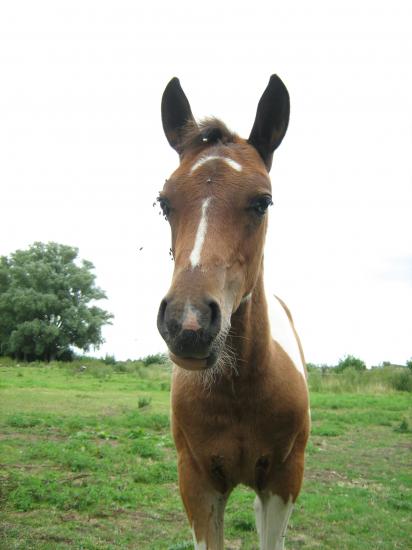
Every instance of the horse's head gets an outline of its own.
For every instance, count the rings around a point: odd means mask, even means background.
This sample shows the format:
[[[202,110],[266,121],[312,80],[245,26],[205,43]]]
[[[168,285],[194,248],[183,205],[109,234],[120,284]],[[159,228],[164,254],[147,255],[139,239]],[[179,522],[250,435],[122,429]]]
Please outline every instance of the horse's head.
[[[194,120],[189,103],[177,78],[172,79],[166,87],[162,101],[162,120],[165,133],[170,144],[180,155],[180,165],[166,182],[158,200],[163,211],[171,226],[173,255],[175,266],[171,287],[160,305],[158,316],[158,328],[169,348],[172,360],[181,367],[191,370],[201,370],[212,366],[217,362],[229,330],[232,314],[251,296],[261,270],[264,242],[267,225],[267,209],[271,202],[271,185],[268,173],[271,166],[273,153],[284,137],[289,120],[289,97],[285,86],[277,76],[273,75],[259,103],[254,124],[249,139],[245,140],[233,134],[217,119],[209,119],[199,124]]]

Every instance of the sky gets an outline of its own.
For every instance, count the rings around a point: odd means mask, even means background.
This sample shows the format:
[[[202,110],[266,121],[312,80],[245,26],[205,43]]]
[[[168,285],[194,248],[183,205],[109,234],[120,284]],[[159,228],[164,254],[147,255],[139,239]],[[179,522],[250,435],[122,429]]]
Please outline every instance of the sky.
[[[160,98],[169,79],[178,75],[196,117],[217,116],[242,137],[249,137],[258,102],[272,72],[281,76],[291,96],[291,117],[287,135],[275,154],[271,175],[274,198],[265,252],[265,274],[269,288],[283,298],[291,310],[309,362],[334,364],[346,354],[354,354],[371,366],[386,361],[403,364],[412,354],[412,7],[411,1],[325,0],[278,2],[183,2],[87,1],[17,1],[0,3],[0,255],[7,255],[36,241],[53,241],[78,247],[80,257],[94,262],[98,285],[107,292],[108,300],[99,304],[115,314],[114,324],[104,329],[105,342],[96,355],[114,354],[117,359],[135,358],[166,349],[156,327],[157,308],[170,283],[173,266],[168,254],[170,239],[168,225],[152,205],[164,181],[178,165],[178,158],[165,139],[160,118]]]

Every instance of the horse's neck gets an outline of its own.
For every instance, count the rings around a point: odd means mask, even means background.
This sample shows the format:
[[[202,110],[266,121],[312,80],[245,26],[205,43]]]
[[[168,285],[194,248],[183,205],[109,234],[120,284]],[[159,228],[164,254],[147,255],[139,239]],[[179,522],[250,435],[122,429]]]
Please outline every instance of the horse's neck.
[[[263,271],[262,269],[250,299],[241,304],[239,308],[233,315],[231,320],[230,345],[236,357],[238,374],[242,377],[242,372],[248,371],[250,374],[254,371],[264,368],[271,345],[271,338],[269,321],[263,279]]]

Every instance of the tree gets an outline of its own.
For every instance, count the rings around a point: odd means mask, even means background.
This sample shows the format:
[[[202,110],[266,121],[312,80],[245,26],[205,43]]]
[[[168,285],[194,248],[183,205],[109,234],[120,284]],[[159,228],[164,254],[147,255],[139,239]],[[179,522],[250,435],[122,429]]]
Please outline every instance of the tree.
[[[102,343],[101,328],[111,320],[112,315],[94,304],[97,300],[106,299],[105,292],[95,285],[94,265],[88,261],[76,262],[79,249],[51,242],[47,244],[36,242],[26,250],[18,250],[8,257],[4,256],[0,257],[0,355],[7,355],[26,360],[50,360],[70,356],[72,345],[87,352],[91,346],[98,347]]]
[[[366,370],[366,365],[364,361],[351,355],[346,355],[345,357],[339,360],[338,364],[335,368],[335,372],[342,372],[348,368],[352,368],[359,371],[363,371]]]

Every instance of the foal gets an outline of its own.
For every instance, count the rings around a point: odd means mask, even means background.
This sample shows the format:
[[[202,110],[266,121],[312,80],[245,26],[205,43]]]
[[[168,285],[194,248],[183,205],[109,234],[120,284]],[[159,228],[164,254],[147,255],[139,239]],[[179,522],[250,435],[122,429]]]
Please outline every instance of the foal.
[[[267,210],[272,201],[269,173],[273,153],[284,137],[289,120],[289,94],[281,80],[274,74],[260,100],[250,138],[245,140],[232,133],[217,119],[209,119],[199,124],[194,120],[189,103],[176,77],[166,87],[162,100],[162,121],[167,140],[180,156],[180,165],[167,181],[158,199],[164,214],[170,223],[175,266],[171,288],[159,307],[158,328],[168,347],[174,365],[172,391],[172,429],[177,450],[180,491],[192,530],[196,550],[222,550],[224,546],[223,519],[226,502],[233,488],[242,482],[256,491],[255,512],[261,550],[283,550],[287,523],[301,486],[304,467],[304,453],[310,425],[307,388],[303,354],[289,311],[281,300],[272,297],[268,308],[263,283],[263,252],[267,223]]]

